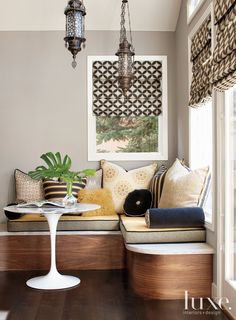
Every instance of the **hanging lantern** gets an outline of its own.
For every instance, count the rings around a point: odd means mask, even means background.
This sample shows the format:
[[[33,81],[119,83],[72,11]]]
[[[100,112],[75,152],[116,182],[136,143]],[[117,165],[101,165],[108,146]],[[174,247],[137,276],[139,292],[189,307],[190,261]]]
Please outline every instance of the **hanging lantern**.
[[[132,42],[132,37],[130,17],[129,7],[128,0],[122,0],[121,13],[121,20],[120,41],[119,48],[116,54],[117,55],[119,60],[118,63],[118,79],[119,85],[124,95],[126,96],[129,89],[130,89],[134,77],[133,72],[133,66],[134,56],[135,54]],[[127,38],[127,34],[125,24],[126,7],[127,8],[128,14],[129,23],[130,43]]]
[[[76,61],[76,56],[79,51],[81,51],[81,46],[86,40],[84,36],[85,30],[84,23],[86,12],[83,2],[84,1],[76,0],[70,0],[68,3],[67,7],[65,9],[64,13],[66,16],[66,37],[64,38],[65,42],[65,44],[68,49],[72,54],[73,58],[72,67],[75,68],[77,64]]]

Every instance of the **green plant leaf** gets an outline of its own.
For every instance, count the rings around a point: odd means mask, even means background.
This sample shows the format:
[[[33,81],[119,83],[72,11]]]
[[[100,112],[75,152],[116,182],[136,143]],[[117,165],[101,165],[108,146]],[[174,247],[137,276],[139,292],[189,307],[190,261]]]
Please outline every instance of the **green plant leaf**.
[[[56,158],[52,152],[48,152],[47,154],[46,152],[46,156],[51,159],[52,162],[54,167],[58,165]]]
[[[71,168],[72,162],[69,156],[67,154],[64,158],[63,162],[63,166],[68,170]]]
[[[62,165],[62,161],[60,152],[56,152],[55,156],[57,160],[57,163],[61,166]]]
[[[40,158],[45,161],[49,168],[53,168],[53,164],[52,163],[48,157],[47,154],[42,154]]]
[[[46,170],[48,169],[44,166],[38,166],[38,168],[37,166],[35,170]]]
[[[96,174],[96,170],[92,169],[85,169],[80,172],[81,173],[85,176],[94,176]]]

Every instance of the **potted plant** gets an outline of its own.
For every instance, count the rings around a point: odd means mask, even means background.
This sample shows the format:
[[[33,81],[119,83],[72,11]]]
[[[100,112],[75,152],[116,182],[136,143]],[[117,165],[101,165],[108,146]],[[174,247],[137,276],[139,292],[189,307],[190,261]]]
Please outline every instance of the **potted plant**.
[[[72,194],[73,182],[76,181],[80,181],[86,177],[95,175],[96,170],[92,169],[87,169],[80,171],[70,171],[72,163],[71,158],[66,154],[63,159],[59,151],[55,153],[50,152],[41,155],[41,159],[46,163],[46,167],[42,165],[37,167],[34,171],[30,171],[28,174],[34,179],[54,179],[56,178],[61,181],[66,182],[67,186],[67,196],[63,199],[63,203],[67,208],[72,207],[76,204],[77,200]]]

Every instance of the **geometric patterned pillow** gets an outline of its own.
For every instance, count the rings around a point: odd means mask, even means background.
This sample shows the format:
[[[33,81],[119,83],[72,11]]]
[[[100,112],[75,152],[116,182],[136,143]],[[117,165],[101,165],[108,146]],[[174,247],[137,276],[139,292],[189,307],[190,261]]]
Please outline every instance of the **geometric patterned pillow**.
[[[59,200],[63,200],[67,194],[67,184],[64,182],[56,180],[48,179],[43,180],[43,185],[45,197],[46,200],[56,201]],[[77,199],[79,190],[84,189],[86,185],[87,179],[83,177],[82,181],[74,181],[72,187],[72,192],[73,196]]]
[[[16,202],[19,203],[24,202],[39,201],[44,199],[44,193],[42,183],[42,181],[33,179],[27,174],[18,169],[16,169],[14,173],[16,192]]]
[[[165,178],[167,170],[168,170],[165,165],[162,164],[159,168],[157,172],[155,174],[151,182],[150,186],[150,190],[152,194],[152,201],[151,208],[158,208],[158,206],[161,196],[163,188]]]
[[[150,165],[128,171],[116,164],[103,160],[101,162],[101,166],[103,170],[103,188],[109,189],[111,191],[113,200],[115,207],[115,211],[118,213],[123,213],[124,211],[123,206],[126,198],[128,194],[136,189],[149,189],[151,181],[157,168],[157,162]]]

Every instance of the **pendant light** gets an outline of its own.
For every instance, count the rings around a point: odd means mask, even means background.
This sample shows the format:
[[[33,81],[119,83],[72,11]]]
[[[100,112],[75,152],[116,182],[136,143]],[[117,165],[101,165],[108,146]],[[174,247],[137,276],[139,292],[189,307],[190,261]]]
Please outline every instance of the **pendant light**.
[[[132,81],[134,77],[133,72],[133,63],[135,54],[132,42],[132,37],[131,26],[129,6],[128,0],[122,0],[121,11],[121,20],[120,39],[119,48],[116,54],[118,57],[118,78],[119,86],[126,97],[128,92],[132,84]],[[127,38],[126,22],[125,20],[126,12],[128,12],[129,31],[130,37],[130,43]]]
[[[65,9],[64,13],[66,17],[66,37],[64,38],[65,42],[65,45],[71,53],[73,57],[72,67],[75,68],[77,64],[76,61],[76,56],[79,51],[81,51],[81,46],[83,42],[84,44],[86,40],[84,35],[85,31],[84,23],[86,12],[85,7],[82,0],[70,0],[68,3],[67,7]]]

